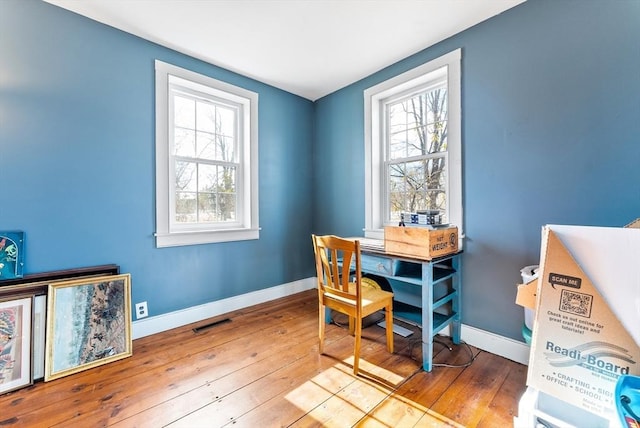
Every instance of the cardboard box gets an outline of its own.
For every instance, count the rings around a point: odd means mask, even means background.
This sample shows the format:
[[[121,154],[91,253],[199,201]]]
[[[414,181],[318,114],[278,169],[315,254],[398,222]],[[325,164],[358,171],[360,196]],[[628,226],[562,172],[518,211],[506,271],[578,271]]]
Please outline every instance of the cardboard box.
[[[458,228],[454,226],[442,228],[412,227],[404,227],[386,226],[384,229],[384,238],[385,252],[402,256],[429,260],[438,257],[458,252]]]
[[[526,308],[535,310],[536,306],[536,301],[538,285],[538,278],[537,278],[525,284],[517,284],[517,292],[516,299],[515,303]]]
[[[616,418],[615,385],[619,376],[625,374],[640,375],[640,264],[637,259],[640,252],[640,230],[631,228],[613,228],[578,226],[560,226],[550,225],[543,228],[540,268],[536,301],[536,311],[527,378],[527,385],[549,395],[609,420]]]
[[[640,228],[640,218],[637,219],[630,223],[625,226],[627,228]]]
[[[536,310],[536,302],[538,286],[538,279],[535,279],[525,284],[517,284],[517,294],[515,303],[526,308]],[[623,227],[627,228],[633,228],[640,229],[640,217],[632,222]]]

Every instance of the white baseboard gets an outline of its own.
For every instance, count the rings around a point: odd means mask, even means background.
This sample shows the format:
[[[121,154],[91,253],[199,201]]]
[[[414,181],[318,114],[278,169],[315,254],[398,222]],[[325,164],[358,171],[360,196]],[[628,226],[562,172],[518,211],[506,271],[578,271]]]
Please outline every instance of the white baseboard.
[[[220,315],[229,312],[315,288],[316,284],[316,277],[311,277],[285,284],[185,309],[157,316],[135,321],[132,324],[132,338],[136,339]],[[461,339],[470,345],[528,366],[530,348],[527,344],[467,325],[462,324]],[[450,336],[450,329],[444,328],[442,334]]]
[[[464,324],[461,329],[461,339],[470,345],[491,353],[528,366],[530,346],[523,342],[521,342]]]
[[[315,278],[313,277],[293,282],[208,303],[169,313],[134,321],[132,325],[132,338],[136,339],[220,315],[233,311],[291,295],[300,292],[315,288],[317,284]]]

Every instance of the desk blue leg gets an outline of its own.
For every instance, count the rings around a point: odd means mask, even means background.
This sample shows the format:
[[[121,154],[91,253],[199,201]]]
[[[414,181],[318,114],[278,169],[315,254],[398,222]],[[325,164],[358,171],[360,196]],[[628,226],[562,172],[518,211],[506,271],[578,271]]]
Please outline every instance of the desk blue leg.
[[[452,287],[456,292],[456,296],[452,302],[452,310],[455,314],[452,324],[452,336],[454,344],[460,344],[461,338],[461,316],[462,304],[461,300],[462,292],[462,281],[461,277],[462,273],[461,257],[458,255],[452,258],[452,267],[457,272],[452,281]]]
[[[422,265],[422,343],[423,369],[427,372],[432,371],[433,349],[433,271],[431,262],[423,262]]]

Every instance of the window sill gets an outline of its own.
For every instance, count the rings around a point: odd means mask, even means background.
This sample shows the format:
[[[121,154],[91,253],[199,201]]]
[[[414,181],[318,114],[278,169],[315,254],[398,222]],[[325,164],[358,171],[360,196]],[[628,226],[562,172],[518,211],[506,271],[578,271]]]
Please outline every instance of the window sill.
[[[232,229],[212,231],[202,232],[197,231],[193,232],[180,232],[167,234],[165,233],[156,233],[156,247],[159,248],[179,246],[196,245],[204,244],[248,240],[255,240],[259,239],[260,228],[256,229]]]
[[[383,240],[384,238],[384,229],[364,229],[364,236],[367,238]]]

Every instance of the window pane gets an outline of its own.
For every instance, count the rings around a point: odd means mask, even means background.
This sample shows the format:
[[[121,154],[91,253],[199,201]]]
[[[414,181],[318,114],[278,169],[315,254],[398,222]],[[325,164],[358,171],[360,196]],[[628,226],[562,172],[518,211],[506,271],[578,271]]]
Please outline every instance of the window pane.
[[[446,205],[446,192],[443,190],[432,190],[425,193],[425,200],[423,205],[425,210],[435,210],[440,211],[443,216],[445,215],[447,206]],[[444,217],[441,222],[445,222]]]
[[[425,146],[424,141],[426,137],[423,133],[424,129],[411,129],[404,132],[398,133],[390,136],[389,159],[392,160],[418,156],[425,154]]]
[[[195,129],[195,102],[193,99],[175,95],[174,98],[174,122],[175,126],[192,129]]]
[[[447,121],[439,121],[427,127],[427,147],[428,153],[447,152]]]
[[[410,202],[406,198],[411,192],[407,192],[406,171],[406,164],[403,163],[399,164],[393,164],[389,166],[389,199],[392,216],[394,212],[403,212],[410,211]]]
[[[225,137],[221,136],[217,139],[219,140],[220,156],[220,160],[228,162],[237,162],[236,153],[236,145],[235,141],[233,137]]]
[[[446,187],[447,171],[446,172],[445,158],[443,157],[429,159],[426,163],[426,189],[443,189]]]
[[[197,112],[197,127],[198,131],[204,131],[214,133],[217,131],[216,126],[216,116],[215,112],[216,108],[213,104],[198,101],[196,106]]]
[[[406,195],[402,192],[392,192],[390,195],[390,205],[391,209],[390,214],[390,220],[394,222],[394,223],[400,220],[400,214],[403,212],[409,212],[409,210],[404,208],[405,204],[404,196]]]
[[[397,103],[392,105],[388,106],[388,114],[387,119],[390,133],[394,133],[406,130],[407,126],[407,118],[406,111],[402,103]]]
[[[446,166],[444,157],[437,157],[409,162],[390,164],[388,170],[389,219],[393,221],[399,220],[401,212],[414,212],[425,210],[446,210]]]
[[[447,120],[447,90],[444,88],[440,88],[429,92],[426,97],[428,108],[428,112],[427,123],[432,124],[436,122],[441,121]]]
[[[425,192],[405,193],[399,192],[391,193],[390,198],[391,206],[390,221],[395,222],[400,222],[401,214],[410,212],[415,213],[420,213],[425,212],[435,217],[431,223],[439,224],[447,222],[446,215],[446,192],[443,190],[430,190]],[[414,210],[406,207],[414,206]],[[409,220],[405,216],[405,221]]]
[[[236,217],[236,195],[226,193],[218,195],[219,207],[219,214],[220,216],[219,221],[235,221]]]
[[[211,193],[199,193],[198,196],[199,222],[214,222],[218,220],[216,214],[216,195]]]
[[[418,156],[422,155],[426,153],[425,140],[424,127],[409,129],[407,133],[407,152],[405,157],[409,157]]]
[[[182,128],[175,128],[174,135],[174,153],[176,156],[193,157],[195,156],[195,135],[194,131]]]
[[[218,106],[217,109],[217,119],[219,124],[217,131],[220,134],[228,137],[235,138],[236,134],[235,130],[236,114],[236,110],[234,109]]]
[[[202,132],[197,132],[197,157],[201,159],[213,160],[220,159],[216,157],[216,138],[215,134],[208,133]]]
[[[393,160],[410,157],[447,151],[446,141],[447,135],[446,89],[437,89],[422,93],[406,100],[392,104],[387,107],[387,117],[389,132],[389,159]]]
[[[388,174],[389,178],[389,187],[392,192],[400,191],[404,192],[405,188],[405,178],[406,174],[405,163],[399,164],[392,164],[390,165]]]
[[[443,190],[437,189],[439,190],[431,190],[424,192],[419,192],[416,196],[416,208],[414,212],[427,211],[438,211],[446,209],[446,196]]]
[[[191,162],[175,161],[175,170],[176,190],[181,191],[197,191],[196,164]]]
[[[425,93],[415,96],[403,103],[403,105],[408,115],[407,126],[413,128],[425,125],[427,122],[428,111],[428,107],[425,98]]]
[[[447,119],[447,91],[443,88],[426,91],[411,98],[401,103],[402,108],[406,111],[407,117],[407,127],[414,127],[428,124]]]
[[[406,142],[407,135],[405,131],[404,131],[390,135],[389,150],[389,159],[392,160],[404,158],[406,157],[407,149],[407,140]]]
[[[182,223],[191,223],[197,221],[196,206],[196,193],[188,192],[176,192],[176,221]]]
[[[233,138],[219,135],[201,132],[197,132],[197,137],[197,158],[215,161],[236,162],[235,155],[235,143]]]
[[[219,193],[236,193],[236,177],[237,169],[234,167],[223,167],[218,167],[217,184],[216,191]]]
[[[200,164],[198,168],[198,192],[212,192],[216,191],[216,180],[217,176],[216,174],[217,166],[213,165]]]

